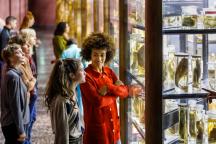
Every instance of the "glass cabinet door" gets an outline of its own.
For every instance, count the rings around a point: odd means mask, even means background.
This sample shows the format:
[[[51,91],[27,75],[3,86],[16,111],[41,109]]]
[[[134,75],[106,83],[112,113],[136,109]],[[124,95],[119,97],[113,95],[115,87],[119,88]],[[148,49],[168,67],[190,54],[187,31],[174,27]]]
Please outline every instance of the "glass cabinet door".
[[[215,69],[215,61],[216,57],[215,42],[215,36],[209,35],[207,32],[214,33],[208,30],[213,28],[216,33],[215,28],[212,23],[208,23],[210,19],[207,11],[208,3],[216,4],[216,0],[163,0],[163,72],[162,76],[163,86],[163,132],[163,139],[164,143],[169,143],[175,139],[179,139],[179,120],[181,120],[179,109],[180,104],[184,103],[189,104],[189,99],[193,99],[205,106],[206,102],[202,99],[194,99],[192,95],[206,95],[206,93],[201,90],[201,79],[206,79],[209,74],[214,80],[216,76]],[[126,3],[127,7],[127,15],[124,20],[127,22],[127,40],[122,42],[128,43],[123,52],[121,50],[119,56],[124,55],[127,57],[124,68],[126,67],[126,81],[128,85],[140,85],[144,90],[145,86],[145,6],[145,0],[125,0],[123,5]],[[127,129],[128,143],[145,143],[145,98],[144,93],[137,96],[129,98],[126,103],[127,109]],[[191,98],[180,98],[181,94]],[[178,98],[170,97],[167,95],[176,95]],[[177,93],[177,86],[181,90]],[[169,91],[176,91],[173,94]],[[120,70],[122,66],[120,63]],[[216,82],[213,80],[212,84]],[[194,110],[192,106],[191,111]],[[171,117],[174,119],[167,119]],[[215,16],[211,16],[212,19]]]
[[[137,96],[137,91],[144,91],[145,69],[145,63],[144,59],[145,51],[145,46],[144,42],[145,36],[144,25],[145,21],[144,16],[145,5],[144,0],[129,0],[127,1],[128,11],[128,17],[127,15],[128,26],[127,31],[128,29],[128,45],[126,50],[129,55],[128,59],[127,60],[128,67],[127,72],[127,82],[135,92],[134,95],[132,93],[131,96],[134,96],[128,99],[127,107],[128,109],[127,116],[128,114],[128,123],[127,127],[128,131],[127,136],[128,134],[128,143],[135,144],[144,144],[145,142],[145,100],[144,93],[139,93]]]

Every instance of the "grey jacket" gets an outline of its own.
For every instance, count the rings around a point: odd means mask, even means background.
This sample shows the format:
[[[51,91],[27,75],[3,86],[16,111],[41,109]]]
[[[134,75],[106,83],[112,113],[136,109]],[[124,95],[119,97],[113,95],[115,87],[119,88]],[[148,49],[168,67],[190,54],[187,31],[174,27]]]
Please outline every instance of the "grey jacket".
[[[7,126],[14,123],[15,124],[17,128],[18,134],[21,134],[25,132],[24,129],[24,124],[28,124],[29,123],[30,115],[29,108],[27,100],[27,89],[23,82],[21,78],[21,72],[15,69],[11,68],[9,68],[6,72],[3,79],[2,78],[1,87],[1,123],[2,127],[5,126]]]
[[[84,123],[83,118],[80,114],[77,104],[77,102],[75,105],[76,109],[74,109],[74,107],[72,103],[69,98],[67,98],[60,96],[58,96],[53,100],[50,111],[51,117],[51,122],[53,130],[53,131],[55,134],[55,144],[69,144],[74,140],[79,139],[82,135],[84,127]],[[70,136],[70,141],[69,139]]]

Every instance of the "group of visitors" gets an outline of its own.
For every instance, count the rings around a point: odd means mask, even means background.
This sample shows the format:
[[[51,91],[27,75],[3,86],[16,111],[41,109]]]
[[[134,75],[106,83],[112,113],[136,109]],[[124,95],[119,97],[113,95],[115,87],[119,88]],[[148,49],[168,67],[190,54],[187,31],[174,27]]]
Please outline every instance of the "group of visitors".
[[[53,41],[54,53],[56,58],[55,65],[49,80],[46,91],[46,103],[50,111],[52,128],[55,135],[55,144],[120,144],[120,123],[116,100],[118,97],[125,98],[129,95],[129,88],[121,82],[111,68],[109,68],[108,63],[113,59],[115,52],[114,44],[112,39],[109,35],[102,33],[92,33],[83,41],[82,48],[78,48],[74,40],[69,38],[69,25],[65,22],[60,22],[57,26],[54,35]],[[86,62],[89,62],[88,66]]]
[[[36,119],[36,109],[35,104],[38,96],[37,89],[37,74],[35,62],[32,56],[33,54],[33,47],[37,46],[36,39],[36,34],[35,30],[31,28],[34,23],[34,17],[31,12],[28,12],[24,18],[19,31],[15,31],[17,25],[17,21],[16,17],[8,16],[5,21],[5,25],[2,30],[0,34],[0,50],[1,54],[0,59],[1,83],[1,96],[0,94],[1,102],[1,118],[0,120],[3,134],[5,138],[5,144],[31,144],[31,133],[33,125]]]
[[[53,44],[55,59],[53,62],[55,64],[52,71],[47,84],[45,94],[45,101],[50,113],[52,129],[55,136],[55,144],[121,144],[120,135],[120,122],[116,100],[118,97],[125,98],[129,96],[130,89],[120,81],[112,69],[108,65],[115,55],[115,50],[113,40],[109,35],[102,33],[91,33],[84,41],[81,48],[78,47],[75,40],[70,38],[69,33],[69,25],[65,22],[59,22],[54,33]],[[34,23],[34,18],[31,12],[28,12],[24,19],[18,32],[13,32],[17,24],[16,18],[12,16],[6,18],[5,25],[0,35],[0,50],[2,54],[0,58],[1,82],[1,121],[2,131],[5,138],[5,144],[31,144],[31,135],[32,127],[36,119],[36,110],[35,103],[38,96],[37,89],[37,74],[35,62],[33,56],[34,52],[33,49],[38,45],[35,30],[31,28]]]

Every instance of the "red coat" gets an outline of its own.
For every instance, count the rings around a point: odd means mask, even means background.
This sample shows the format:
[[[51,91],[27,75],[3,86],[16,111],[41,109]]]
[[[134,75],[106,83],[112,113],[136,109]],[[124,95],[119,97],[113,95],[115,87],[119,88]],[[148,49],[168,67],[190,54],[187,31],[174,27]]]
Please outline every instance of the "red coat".
[[[115,144],[120,138],[120,129],[119,118],[117,110],[116,99],[118,96],[123,98],[128,96],[128,87],[123,85],[119,86],[114,85],[117,78],[113,71],[108,67],[103,67],[103,73],[96,72],[90,64],[85,70],[86,72],[86,82],[83,84],[81,84],[81,88],[84,110],[85,131],[84,134],[84,144]],[[105,96],[101,96],[97,91],[104,85],[108,85],[108,92]]]

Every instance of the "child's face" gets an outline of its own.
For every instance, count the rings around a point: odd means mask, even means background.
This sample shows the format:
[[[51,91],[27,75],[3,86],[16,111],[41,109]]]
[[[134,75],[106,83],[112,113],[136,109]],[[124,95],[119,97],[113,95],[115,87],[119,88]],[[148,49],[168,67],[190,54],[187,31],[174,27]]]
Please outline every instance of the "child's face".
[[[13,64],[18,65],[16,64],[20,64],[24,62],[24,53],[23,53],[21,48],[19,48],[15,50],[13,54],[10,58],[10,60]]]
[[[32,35],[30,38],[31,43],[32,45],[36,45],[36,35]]]
[[[30,55],[30,44],[26,43],[22,45],[22,50],[25,55]]]
[[[83,66],[81,63],[80,66],[78,70],[77,69],[76,78],[78,79],[75,79],[79,82],[77,83],[84,83],[85,81],[85,76],[86,74],[83,68]]]

